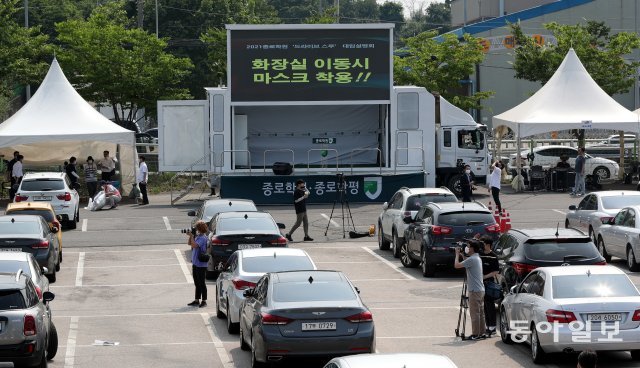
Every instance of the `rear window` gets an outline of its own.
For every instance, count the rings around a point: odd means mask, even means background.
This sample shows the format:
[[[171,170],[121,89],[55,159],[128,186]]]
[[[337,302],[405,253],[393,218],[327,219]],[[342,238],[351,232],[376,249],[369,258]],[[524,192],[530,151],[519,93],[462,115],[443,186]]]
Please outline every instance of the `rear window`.
[[[35,222],[23,222],[17,221],[13,222],[6,222],[2,221],[4,222],[0,222],[0,234],[6,235],[7,234],[39,234],[42,232],[40,228],[39,223]]]
[[[301,256],[279,256],[276,257],[272,256],[256,257],[242,258],[242,267],[245,272],[258,273],[278,272],[282,271],[303,270],[309,270],[314,269],[312,262],[307,257]]]
[[[267,232],[279,231],[274,222],[269,218],[242,218],[225,218],[219,220],[216,226],[218,231],[227,231],[232,232],[245,231],[252,232],[269,231]]]
[[[27,261],[18,261],[0,260],[0,272],[5,273],[17,273],[18,270],[22,270],[25,275],[31,276],[29,264]]]
[[[579,243],[573,242],[569,242],[565,243],[561,242],[535,242],[537,243],[527,244],[524,248],[524,252],[526,257],[533,260],[557,262],[578,261],[584,259],[590,259],[599,258],[600,256],[594,244],[590,242],[583,242]]]
[[[215,215],[220,212],[241,211],[257,211],[257,209],[253,203],[243,202],[232,202],[231,207],[228,203],[207,206],[204,211],[203,220],[208,221]]]
[[[449,194],[420,194],[411,196],[407,200],[406,211],[417,211],[423,206],[430,202],[438,203],[447,202],[457,202],[455,195]]]
[[[620,209],[626,207],[640,205],[640,195],[623,195],[625,196],[607,197],[602,197],[602,205],[604,209]]]
[[[595,274],[585,275],[564,275],[552,277],[553,298],[595,298],[618,297],[634,297],[639,295],[637,290],[626,275]]]
[[[7,212],[7,214],[18,215],[37,215],[41,216],[48,222],[53,222],[54,218],[54,214],[50,211],[42,210],[33,210],[27,209],[23,210],[21,209],[19,210],[11,210]]]
[[[23,309],[25,308],[25,301],[22,294],[19,290],[0,290],[0,310],[4,310]]]
[[[35,180],[23,180],[20,189],[22,191],[49,191],[64,190],[65,188],[63,180],[59,179],[37,179]]]
[[[482,212],[478,212],[463,211],[457,212],[445,213],[438,216],[438,225],[459,226],[469,226],[494,223],[495,221],[493,217],[490,213]]]
[[[315,281],[311,283],[305,281],[303,282],[296,282],[278,283],[274,284],[273,295],[273,299],[278,302],[302,302],[325,301],[344,301],[356,299],[356,295],[350,286],[344,282],[333,282]]]

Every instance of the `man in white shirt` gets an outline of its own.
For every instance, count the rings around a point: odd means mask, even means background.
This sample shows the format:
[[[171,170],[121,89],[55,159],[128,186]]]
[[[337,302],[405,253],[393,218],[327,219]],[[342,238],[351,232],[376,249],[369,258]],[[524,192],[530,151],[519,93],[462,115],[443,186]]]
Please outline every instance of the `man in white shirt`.
[[[148,170],[145,160],[145,156],[139,156],[139,169],[137,175],[137,180],[141,193],[143,197],[143,201],[140,205],[145,205],[149,204],[147,192]]]
[[[496,205],[498,209],[499,213],[502,213],[502,209],[501,204],[499,197],[501,187],[502,165],[501,161],[496,161],[491,167],[491,172],[489,182],[489,192],[491,192],[493,198]]]
[[[12,174],[13,184],[10,190],[10,200],[13,201],[14,196],[21,181],[23,176],[23,166],[22,162],[24,157],[23,155],[19,155],[15,158],[17,159],[12,168]]]

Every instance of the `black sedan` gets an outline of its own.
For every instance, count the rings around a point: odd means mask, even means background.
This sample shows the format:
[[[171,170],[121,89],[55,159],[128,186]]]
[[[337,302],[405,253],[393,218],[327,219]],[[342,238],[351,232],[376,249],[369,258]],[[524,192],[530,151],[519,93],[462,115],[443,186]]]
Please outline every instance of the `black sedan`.
[[[222,212],[241,211],[258,211],[253,201],[245,199],[213,199],[204,201],[200,208],[188,212],[188,216],[194,217],[190,226],[194,227],[197,221],[201,220],[207,223],[217,214]]]
[[[43,217],[34,215],[20,215],[18,216],[6,215],[0,217],[0,251],[11,252],[26,252],[33,255],[40,267],[46,267],[48,271],[46,275],[50,282],[56,282],[56,265],[59,264],[58,260],[60,247],[56,233],[59,229],[55,228],[51,229]]]
[[[252,367],[258,367],[288,358],[305,357],[328,357],[375,352],[375,334],[372,314],[360,299],[358,292],[345,275],[337,271],[292,271],[286,272],[267,273],[259,280],[255,288],[245,291],[246,298],[241,307],[240,318],[240,341],[242,350],[252,350]]]

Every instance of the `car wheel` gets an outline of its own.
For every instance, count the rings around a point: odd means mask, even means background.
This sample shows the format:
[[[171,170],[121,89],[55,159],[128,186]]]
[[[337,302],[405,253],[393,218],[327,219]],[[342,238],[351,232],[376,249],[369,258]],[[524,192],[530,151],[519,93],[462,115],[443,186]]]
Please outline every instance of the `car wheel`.
[[[634,253],[632,247],[628,245],[627,248],[627,264],[630,271],[635,272],[640,271],[640,266],[636,261]]]
[[[408,249],[407,242],[404,242],[401,248],[400,253],[400,260],[403,266],[409,268],[413,268],[417,266],[419,262],[413,259],[412,259],[409,253]]]
[[[53,322],[51,322],[51,327],[49,339],[47,347],[46,358],[48,360],[52,360],[55,356],[57,352],[58,348],[58,335],[57,330]]]
[[[241,325],[239,329],[240,346],[241,350],[246,351],[252,350],[251,349],[251,347],[246,343],[244,333]]]
[[[223,312],[222,312],[220,308],[218,294],[218,288],[216,283],[216,289],[215,287],[216,294],[215,298],[216,310],[216,317],[220,319],[226,318],[225,317],[225,316]]]
[[[602,237],[600,235],[598,238],[597,247],[600,254],[604,257],[606,262],[611,262],[611,257],[606,250],[606,248]]]
[[[54,269],[51,274],[47,274],[46,276],[50,283],[55,283],[57,278],[56,270],[54,266]]]
[[[67,225],[68,229],[76,229],[77,225],[75,218],[74,219],[67,221]]]
[[[632,360],[636,361],[640,361],[640,350],[632,350],[630,351]]]
[[[589,236],[596,245],[597,245],[597,241],[594,230],[593,229],[590,225],[589,227]]]
[[[535,364],[543,364],[546,358],[546,354],[540,345],[537,330],[534,324],[532,324],[531,329],[531,351],[532,359]]]
[[[565,228],[570,228],[570,224],[568,219],[566,219],[565,222]]]
[[[252,336],[251,345],[251,367],[254,368],[265,368],[266,366],[266,364],[262,362],[260,362],[256,359],[255,348],[255,344]]]
[[[384,233],[381,225],[379,222],[378,227],[378,235],[377,233],[378,241],[378,245],[380,250],[388,250],[390,247],[390,242],[384,238]]]
[[[227,298],[226,303],[227,326],[227,329],[228,333],[233,334],[239,333],[238,332],[239,323],[233,323],[231,318],[229,306],[230,306],[229,300]]]
[[[435,265],[430,263],[427,259],[426,253],[423,248],[421,252],[421,267],[422,273],[424,277],[433,277],[435,274]]]
[[[609,179],[610,175],[610,171],[607,167],[601,166],[599,166],[595,168],[593,172],[593,175],[600,177],[601,180],[608,179]]]
[[[500,314],[500,318],[499,323],[501,338],[502,342],[506,344],[511,344],[514,342],[510,333],[509,332],[509,323],[506,316],[506,311],[502,307]]]
[[[60,258],[60,253],[58,253],[58,260],[55,265],[55,269],[56,271],[60,271],[61,268],[60,261],[61,263]]]
[[[76,223],[78,223],[80,219],[79,210],[79,206],[76,211],[75,220]]]
[[[400,239],[397,234],[397,232],[394,228],[393,233],[393,238],[392,253],[394,257],[395,258],[399,258],[400,254],[400,248],[402,245]]]

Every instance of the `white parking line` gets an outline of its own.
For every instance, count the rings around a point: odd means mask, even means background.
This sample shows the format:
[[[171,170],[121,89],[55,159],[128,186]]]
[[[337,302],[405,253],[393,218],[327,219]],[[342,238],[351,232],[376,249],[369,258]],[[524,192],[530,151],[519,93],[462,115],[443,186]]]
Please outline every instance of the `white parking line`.
[[[86,284],[81,287],[88,287],[92,288],[101,287],[116,287],[139,286],[156,286],[177,285],[181,285],[190,284],[194,282],[192,281],[188,282],[158,283],[141,283],[119,284]],[[54,289],[55,288],[74,288],[78,286],[73,285],[50,285],[50,288]]]
[[[566,215],[567,213],[563,211],[555,209],[552,209],[552,211],[559,213],[563,215]]]
[[[454,338],[456,337],[452,335],[448,336],[443,335],[441,336],[385,336],[376,336],[376,339],[427,339],[432,338],[430,339],[443,338]]]
[[[326,261],[322,262],[313,262],[316,264],[367,264],[378,263],[378,261]]]
[[[370,248],[363,246],[361,248],[369,253],[384,263],[410,280],[417,280],[417,279],[402,270],[396,265],[384,258],[374,252]]]
[[[417,306],[415,307],[371,307],[368,309],[373,310],[407,310],[426,309],[457,309],[460,307],[458,306]]]
[[[106,314],[102,315],[98,314],[88,315],[60,315],[56,314],[55,318],[104,318],[113,317],[117,318],[136,317],[143,317],[166,316],[180,316],[184,315],[188,316],[195,315],[201,315],[201,312],[168,312],[164,313],[144,313],[122,314]]]
[[[191,282],[192,278],[192,277],[182,253],[179,249],[174,249],[177,258],[183,273],[187,282]]]
[[[84,220],[83,218],[81,230],[82,232],[86,232],[87,231],[88,219],[85,218]]]
[[[175,266],[180,265],[180,263],[172,263],[168,264],[154,264],[132,265],[125,265],[103,266],[86,266],[83,268],[88,269],[86,268],[93,269],[100,269],[121,268],[128,268],[149,267],[156,267]]]
[[[217,353],[221,361],[224,368],[231,368],[234,366],[222,342],[216,335],[213,329],[210,316],[206,313],[201,313],[202,317],[204,321],[210,336],[216,348]]]
[[[169,252],[175,248],[168,248],[166,249],[136,249],[114,250],[91,250],[91,253],[118,253],[141,252]],[[65,254],[85,253],[86,252],[77,251],[65,250]],[[166,244],[162,246],[175,246],[176,244],[171,245],[173,244],[166,245]],[[156,231],[158,230],[153,230]]]
[[[323,213],[319,214],[328,221],[330,221],[331,225],[337,228],[338,227],[339,227],[338,223],[337,223],[332,219],[330,219],[330,217]]]
[[[64,368],[73,368],[74,366],[75,350],[79,317],[72,317],[70,321],[69,333],[66,346],[65,361]]]
[[[163,219],[166,229],[167,230],[172,230],[168,217],[164,216]]]
[[[82,283],[83,273],[84,268],[85,254],[84,252],[80,252],[78,260],[76,277],[75,284],[76,287],[82,287]]]

